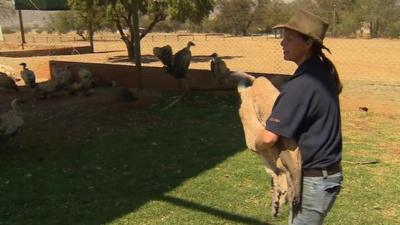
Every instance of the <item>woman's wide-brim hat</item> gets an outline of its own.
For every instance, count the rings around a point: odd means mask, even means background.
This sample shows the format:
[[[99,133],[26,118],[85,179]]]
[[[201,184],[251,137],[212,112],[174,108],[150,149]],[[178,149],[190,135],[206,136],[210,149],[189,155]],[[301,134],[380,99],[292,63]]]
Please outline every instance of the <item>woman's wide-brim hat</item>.
[[[282,28],[289,29],[296,31],[310,37],[319,42],[322,46],[326,48],[323,44],[323,40],[329,25],[325,20],[320,17],[309,12],[303,9],[297,12],[286,24],[280,24],[273,27],[273,29],[278,29]]]

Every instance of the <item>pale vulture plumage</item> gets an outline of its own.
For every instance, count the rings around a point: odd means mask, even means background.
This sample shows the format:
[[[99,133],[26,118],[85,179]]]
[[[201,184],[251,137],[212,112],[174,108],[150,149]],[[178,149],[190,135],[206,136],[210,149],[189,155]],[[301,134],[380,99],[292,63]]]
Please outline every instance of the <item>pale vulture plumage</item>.
[[[248,148],[258,154],[264,160],[266,172],[272,176],[273,187],[272,204],[272,211],[274,216],[277,216],[282,205],[288,202],[291,207],[296,207],[300,204],[301,194],[301,155],[295,140],[280,137],[278,143],[270,149],[266,151],[260,151],[256,148],[255,143],[257,132],[264,128],[267,120],[271,112],[274,103],[279,93],[279,92],[269,80],[263,77],[255,78],[247,74],[247,78],[240,81],[238,85],[238,90],[241,100],[241,105],[239,110],[239,114],[243,125],[246,143]]]
[[[70,94],[80,93],[86,95],[90,94],[91,90],[95,87],[95,84],[94,79],[92,74],[89,70],[85,68],[81,65],[79,65],[78,72],[78,81],[74,82],[71,86],[70,90]]]
[[[22,116],[19,110],[18,103],[19,99],[13,99],[11,103],[11,109],[8,111],[4,113],[0,114],[0,137],[1,141],[3,141],[7,140],[11,137],[18,133],[24,124]]]
[[[67,65],[63,68],[61,69],[59,68],[53,63],[51,66],[53,77],[57,87],[57,90],[61,90],[67,88],[72,82],[72,72],[71,67]]]

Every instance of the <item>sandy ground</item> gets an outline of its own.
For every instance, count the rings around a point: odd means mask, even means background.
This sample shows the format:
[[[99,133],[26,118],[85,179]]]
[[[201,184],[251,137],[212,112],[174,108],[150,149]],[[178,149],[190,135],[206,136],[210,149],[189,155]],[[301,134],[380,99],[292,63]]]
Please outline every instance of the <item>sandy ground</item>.
[[[378,112],[387,113],[390,106],[390,113],[400,113],[400,66],[399,62],[400,40],[391,40],[375,39],[371,40],[361,39],[327,39],[325,44],[331,49],[332,54],[327,54],[336,65],[344,85],[344,90],[341,96],[342,108],[350,110],[356,110],[360,107],[367,107]],[[238,70],[252,72],[292,74],[296,67],[293,63],[283,61],[279,39],[268,37],[227,37],[197,35],[181,36],[162,34],[151,34],[141,41],[142,66],[162,66],[159,61],[150,60],[152,55],[152,47],[170,44],[175,52],[184,47],[188,41],[192,41],[197,45],[192,48],[193,59],[190,68],[197,69],[209,69],[210,64],[208,56],[214,52],[222,56],[231,70]],[[127,58],[124,43],[115,36],[113,41],[95,41],[95,54],[29,57],[20,58],[0,57],[1,64],[14,68],[15,74],[19,74],[19,66],[20,62],[26,62],[29,68],[35,71],[39,81],[43,81],[49,79],[49,71],[48,60],[55,60],[104,63],[133,64]],[[49,38],[35,36],[34,43],[28,43],[32,46],[37,45],[49,44],[50,48],[61,44],[67,46],[80,46],[88,43],[81,41],[77,41],[79,37]],[[6,36],[6,42],[18,43],[18,36]],[[14,50],[9,46],[3,44],[3,50]],[[32,38],[28,35],[26,40],[33,42]],[[102,35],[97,39],[105,39]]]

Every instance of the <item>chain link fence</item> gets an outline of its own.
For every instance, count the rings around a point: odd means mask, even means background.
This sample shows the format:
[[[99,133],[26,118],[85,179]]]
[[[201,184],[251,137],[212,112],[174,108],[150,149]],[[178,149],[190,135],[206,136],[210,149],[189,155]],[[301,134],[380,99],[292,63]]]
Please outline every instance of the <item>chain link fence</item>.
[[[170,44],[174,52],[184,47],[189,40],[196,44],[192,49],[193,60],[190,68],[208,69],[209,60],[208,56],[215,52],[219,54],[226,62],[229,68],[242,71],[268,73],[292,74],[296,67],[293,63],[284,61],[280,44],[280,38],[275,36],[259,35],[244,37],[238,37],[222,34],[213,33],[209,34],[192,34],[188,33],[180,34],[162,34],[150,33],[141,40],[141,52],[144,58],[144,65],[161,66],[158,61],[148,60],[152,54],[152,48]],[[391,82],[398,81],[398,74],[400,74],[399,54],[400,50],[400,40],[396,39],[339,39],[328,38],[324,41],[333,54],[325,53],[336,65],[343,79],[358,80],[374,80]],[[35,34],[27,34],[25,37],[27,49],[49,48],[57,48],[61,46],[67,46],[71,47],[89,45],[88,41],[77,35]],[[122,57],[127,50],[118,33],[100,33],[95,35],[95,52],[106,54],[104,61],[117,55]],[[21,43],[20,35],[5,36],[5,42]]]
[[[364,105],[373,105],[385,111],[389,108],[397,108],[400,112],[400,59],[400,39],[344,39],[327,37],[324,44],[331,50],[332,54],[326,53],[336,66],[345,89],[341,95],[346,101],[342,102],[355,109]],[[174,53],[185,47],[188,41],[194,42],[196,46],[191,47],[192,54],[191,69],[210,69],[210,55],[215,52],[224,59],[228,67],[233,71],[238,71],[279,74],[293,74],[297,66],[292,62],[284,61],[279,37],[263,35],[240,37],[223,34],[161,33],[149,33],[141,42],[142,66],[162,67],[161,62],[153,56],[152,49],[170,44]],[[96,33],[94,40],[94,54],[82,54],[78,51],[73,51],[80,46],[88,46],[89,42],[76,35],[40,34],[34,34],[28,33],[26,37],[25,51],[31,49],[47,49],[47,56],[14,58],[2,57],[2,64],[14,67],[17,72],[21,61],[27,62],[30,67],[40,75],[38,81],[47,80],[49,76],[48,61],[53,60],[101,63],[133,64],[134,60],[128,59],[126,46],[117,33]],[[0,42],[0,52],[12,50],[12,48],[21,50],[21,37],[17,34],[6,34],[4,42]],[[68,54],[64,55],[51,54],[53,49],[66,47],[73,49]],[[9,50],[6,45],[10,45]]]

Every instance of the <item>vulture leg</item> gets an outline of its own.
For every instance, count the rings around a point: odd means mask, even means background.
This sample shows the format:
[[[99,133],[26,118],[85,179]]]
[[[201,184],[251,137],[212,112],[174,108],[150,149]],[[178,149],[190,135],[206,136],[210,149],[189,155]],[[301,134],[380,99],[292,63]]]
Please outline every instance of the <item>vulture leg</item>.
[[[181,92],[182,90],[182,94],[179,96],[177,98],[164,108],[164,110],[171,108],[180,102],[184,102],[188,95],[190,90],[190,88],[188,84],[186,79],[184,78],[180,79],[177,79],[178,83],[178,87]]]

